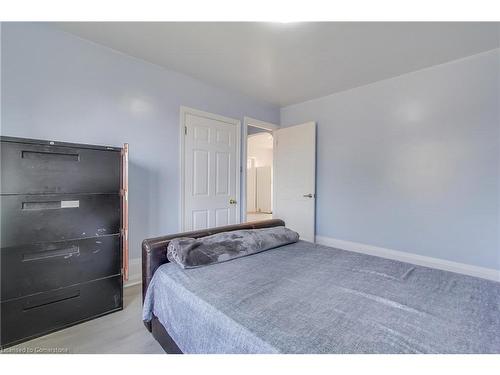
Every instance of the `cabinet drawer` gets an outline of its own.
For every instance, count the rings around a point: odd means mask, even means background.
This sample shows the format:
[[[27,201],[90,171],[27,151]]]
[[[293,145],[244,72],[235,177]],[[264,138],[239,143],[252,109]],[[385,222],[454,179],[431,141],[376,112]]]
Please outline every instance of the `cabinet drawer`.
[[[86,193],[90,192],[101,193],[119,192],[120,186],[120,163],[121,157],[120,152],[56,146],[8,142],[1,142],[1,166],[2,176],[0,194],[73,193]]]
[[[97,279],[121,274],[121,259],[120,238],[119,234],[101,237],[91,238],[73,241],[67,241],[20,246],[1,249],[1,297],[2,301],[60,288]]]
[[[122,282],[120,276],[90,282],[28,297],[7,301],[1,303],[1,340],[2,346],[6,346],[70,326],[85,320],[122,308]]]
[[[2,233],[1,244],[2,248],[32,243],[60,241],[120,233],[120,194],[102,194],[64,195],[15,195],[1,196],[1,215],[2,219],[1,228]]]

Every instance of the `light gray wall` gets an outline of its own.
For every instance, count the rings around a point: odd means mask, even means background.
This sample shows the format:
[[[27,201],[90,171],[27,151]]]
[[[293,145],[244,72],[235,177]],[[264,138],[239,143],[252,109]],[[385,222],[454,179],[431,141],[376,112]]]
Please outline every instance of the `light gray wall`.
[[[398,77],[281,109],[281,125],[288,126],[311,120],[317,121],[317,235],[372,245],[496,269],[500,269],[499,230],[500,154],[499,78],[500,53],[498,49]]]
[[[281,109],[281,123],[287,125],[313,120],[318,121],[317,234],[487,267],[500,269],[500,176],[499,117],[500,51],[496,50],[461,60]],[[132,257],[139,257],[139,244],[143,238],[178,231],[179,183],[178,148],[179,106],[184,105],[240,119],[247,116],[274,123],[278,122],[278,109],[265,103],[211,86],[191,78],[133,58],[62,32],[45,24],[3,23],[1,35],[2,82],[1,103],[1,134],[6,135],[118,146],[125,142],[130,143],[130,216]]]
[[[65,33],[46,24],[18,23],[2,23],[2,113],[1,135],[57,140],[71,142],[120,146],[125,142],[130,143],[130,223],[131,257],[140,257],[140,242],[145,238],[178,231],[179,201],[179,106],[188,106],[242,120],[245,115],[275,123],[279,121],[279,109],[271,105],[208,85],[187,76],[170,71]]]

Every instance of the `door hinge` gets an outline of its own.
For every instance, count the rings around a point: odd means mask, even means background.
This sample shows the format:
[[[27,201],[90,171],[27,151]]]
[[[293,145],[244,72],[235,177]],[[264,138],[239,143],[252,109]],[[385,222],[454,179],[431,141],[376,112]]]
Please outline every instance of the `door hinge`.
[[[185,126],[184,129],[184,134],[187,135],[187,126]]]

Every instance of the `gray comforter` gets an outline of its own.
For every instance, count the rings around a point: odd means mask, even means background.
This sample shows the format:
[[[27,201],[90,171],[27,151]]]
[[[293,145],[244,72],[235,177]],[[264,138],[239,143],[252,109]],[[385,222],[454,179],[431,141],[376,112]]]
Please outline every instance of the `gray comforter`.
[[[148,289],[144,305],[143,319],[150,320],[152,312],[156,315],[183,352],[188,353],[500,353],[500,283],[312,244],[303,241],[227,262],[199,268],[183,270],[175,264],[167,263],[157,270]]]

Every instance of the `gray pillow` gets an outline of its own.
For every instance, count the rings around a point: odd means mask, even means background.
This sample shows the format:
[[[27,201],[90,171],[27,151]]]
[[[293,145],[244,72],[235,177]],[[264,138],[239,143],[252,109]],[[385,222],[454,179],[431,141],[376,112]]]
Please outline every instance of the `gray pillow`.
[[[202,266],[226,261],[260,252],[288,244],[293,243],[298,241],[299,237],[298,233],[282,226],[269,228],[249,230],[243,230],[224,232],[197,239],[186,237],[177,238],[170,241],[167,250],[167,257],[170,262],[176,263],[183,268],[194,268]]]

